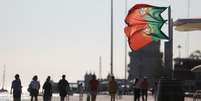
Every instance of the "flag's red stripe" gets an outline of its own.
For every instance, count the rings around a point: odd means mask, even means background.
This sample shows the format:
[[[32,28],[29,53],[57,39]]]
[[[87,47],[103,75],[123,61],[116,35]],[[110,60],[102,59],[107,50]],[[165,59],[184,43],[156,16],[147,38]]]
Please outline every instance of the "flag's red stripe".
[[[151,43],[152,42],[152,38],[144,33],[145,32],[138,32],[140,33],[132,34],[134,35],[130,38],[129,39],[129,45],[132,50],[136,51],[141,48],[142,48],[146,45]]]

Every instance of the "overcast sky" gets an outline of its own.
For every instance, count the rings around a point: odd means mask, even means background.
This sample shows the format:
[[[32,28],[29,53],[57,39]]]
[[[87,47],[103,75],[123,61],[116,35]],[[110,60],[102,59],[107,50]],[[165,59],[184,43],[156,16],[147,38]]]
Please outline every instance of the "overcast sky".
[[[21,77],[23,85],[27,86],[33,75],[38,75],[41,82],[43,83],[47,76],[50,75],[54,81],[58,81],[60,79],[62,74],[66,74],[69,81],[74,82],[79,79],[84,79],[83,77],[86,72],[94,72],[98,75],[99,61],[99,56],[102,56],[102,77],[105,77],[110,71],[110,0],[0,0],[0,73],[0,80],[2,80],[2,75],[3,65],[6,64],[6,86],[10,86],[10,83],[16,73],[19,73]],[[124,41],[125,43],[123,28],[124,30],[125,6],[125,0],[114,0],[114,75],[119,78],[124,78]],[[174,19],[187,17],[187,0],[128,0],[128,9],[137,3],[146,3],[158,6],[172,6],[172,15]],[[181,52],[183,58],[187,56],[186,47],[186,33],[183,33],[174,31],[174,57],[178,57],[178,50],[176,46],[179,44],[183,47]],[[198,49],[201,49],[200,41],[200,32],[190,32],[190,45],[189,51],[191,52]],[[201,9],[200,5],[201,1],[195,0],[190,0],[190,17],[200,17],[201,13],[197,11]]]

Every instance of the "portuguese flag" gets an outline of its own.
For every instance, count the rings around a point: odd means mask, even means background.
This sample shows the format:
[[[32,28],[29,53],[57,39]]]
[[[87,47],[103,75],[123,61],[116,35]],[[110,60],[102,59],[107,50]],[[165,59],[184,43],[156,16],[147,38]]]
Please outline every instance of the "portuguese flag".
[[[129,44],[130,48],[134,51],[136,51],[140,49],[154,41],[156,42],[157,41],[161,39],[168,39],[168,38],[161,30],[161,29],[163,25],[166,21],[161,17],[161,13],[168,8],[166,7],[158,7],[145,4],[137,4],[132,8],[130,9],[127,16],[126,17],[125,21],[127,25],[124,30],[128,39]]]

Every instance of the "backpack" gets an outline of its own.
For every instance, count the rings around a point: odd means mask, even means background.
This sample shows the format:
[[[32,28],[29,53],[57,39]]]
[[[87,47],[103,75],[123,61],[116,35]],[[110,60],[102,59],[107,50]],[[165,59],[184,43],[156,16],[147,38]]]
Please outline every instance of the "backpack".
[[[29,92],[31,92],[32,87],[31,84],[32,83],[30,83],[27,90]]]

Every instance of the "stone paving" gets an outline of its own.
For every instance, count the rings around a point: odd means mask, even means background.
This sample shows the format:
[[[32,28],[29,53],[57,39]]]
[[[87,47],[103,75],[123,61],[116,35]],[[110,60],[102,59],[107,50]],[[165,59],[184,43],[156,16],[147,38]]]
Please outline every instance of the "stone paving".
[[[97,99],[96,101],[110,101],[110,96],[106,95],[99,95],[98,94]],[[122,96],[122,98],[121,99],[117,98],[116,101],[134,101],[133,98],[133,96],[129,95],[127,96]],[[65,100],[68,101],[80,101],[79,98],[79,96],[77,95],[73,96],[70,96],[70,100]],[[148,96],[148,101],[154,101],[154,100],[153,96],[149,95],[151,96]],[[59,97],[53,97],[52,101],[60,101]],[[185,101],[193,101],[193,99],[188,97],[188,99],[186,96]],[[86,96],[85,94],[82,101],[86,101]],[[38,101],[43,101],[41,97],[40,96],[40,100]],[[25,101],[31,101],[29,100],[22,100]],[[197,101],[201,101],[201,99],[199,100]],[[142,101],[141,98],[140,100]]]
[[[121,97],[123,98],[119,99],[117,96],[116,101],[134,101],[133,98],[133,96],[131,95],[125,95]],[[110,101],[110,96],[106,95],[99,95],[98,94],[97,99],[96,101]],[[8,96],[0,96],[0,101],[13,101],[12,96],[10,95]],[[70,96],[70,100],[64,100],[67,101],[80,101],[79,99],[79,95],[77,94],[73,95],[75,96]],[[30,97],[27,95],[22,97],[22,101],[30,101]],[[60,101],[60,99],[58,95],[54,96],[53,95],[52,101]],[[154,101],[154,97],[150,95],[148,97],[148,101]],[[185,100],[186,101],[192,101],[194,100],[190,97],[186,97]],[[85,94],[82,101],[86,101],[86,96]],[[43,101],[42,98],[42,96],[40,96],[38,101]],[[201,101],[201,99],[197,99],[199,100],[195,100],[197,101]]]

